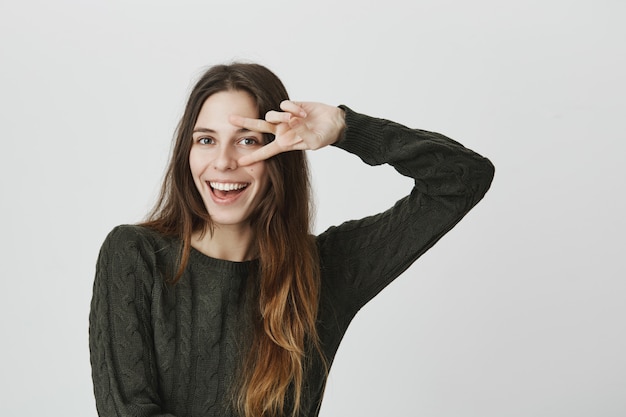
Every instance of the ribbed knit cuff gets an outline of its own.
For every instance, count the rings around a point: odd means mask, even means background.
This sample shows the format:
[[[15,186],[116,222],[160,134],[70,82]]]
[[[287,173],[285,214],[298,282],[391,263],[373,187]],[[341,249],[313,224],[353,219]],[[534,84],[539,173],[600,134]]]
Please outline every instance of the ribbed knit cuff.
[[[346,126],[343,136],[333,145],[357,155],[366,163],[372,165],[379,165],[383,163],[383,153],[381,148],[383,131],[384,120],[375,118],[352,111],[351,109],[344,105],[339,106],[345,113]]]

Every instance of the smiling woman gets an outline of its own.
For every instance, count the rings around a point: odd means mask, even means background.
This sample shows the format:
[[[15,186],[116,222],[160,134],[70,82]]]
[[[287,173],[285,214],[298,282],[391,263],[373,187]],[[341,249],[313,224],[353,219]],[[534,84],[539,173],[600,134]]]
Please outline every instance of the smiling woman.
[[[291,102],[280,80],[266,68],[255,63],[214,66],[203,75],[192,91],[178,130],[168,170],[157,205],[144,224],[114,228],[103,244],[97,266],[90,319],[90,346],[95,396],[100,416],[223,416],[232,417],[317,416],[330,365],[352,318],[361,308],[452,228],[486,194],[494,173],[491,162],[445,136],[362,115],[345,106],[335,107],[319,103]],[[412,192],[385,212],[332,227],[318,236],[311,235],[310,188],[305,152],[331,145],[355,154],[369,165],[389,164],[416,182]]]
[[[193,132],[193,142],[189,157],[191,174],[214,226],[213,235],[203,235],[208,239],[218,242],[224,238],[220,235],[226,230],[240,238],[246,235],[247,241],[252,237],[245,233],[249,228],[249,217],[267,192],[268,182],[264,161],[259,161],[251,165],[239,168],[238,159],[260,148],[264,141],[262,134],[238,127],[230,123],[230,115],[239,115],[255,119],[259,117],[258,110],[252,96],[245,91],[228,90],[211,95],[204,103],[198,116]],[[215,250],[219,250],[219,243],[212,249],[205,246],[204,253],[209,256],[216,256]],[[234,254],[234,260],[245,260],[248,254]],[[194,244],[200,247],[203,243],[202,239],[196,238]],[[249,246],[249,240],[242,247]]]

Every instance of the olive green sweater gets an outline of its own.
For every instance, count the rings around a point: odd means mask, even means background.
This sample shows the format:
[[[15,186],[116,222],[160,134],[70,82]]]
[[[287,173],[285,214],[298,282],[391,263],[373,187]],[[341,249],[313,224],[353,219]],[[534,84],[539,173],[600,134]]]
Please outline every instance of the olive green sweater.
[[[249,327],[246,311],[246,283],[258,262],[232,262],[208,257],[192,249],[188,266],[180,282],[173,287],[165,282],[176,266],[181,243],[139,226],[119,226],[110,233],[103,245],[98,260],[91,307],[89,331],[92,371],[97,408],[100,416],[171,416],[234,417],[228,398],[239,368],[246,331]],[[390,164],[401,174],[413,178],[415,184],[410,194],[383,213],[330,228],[316,238],[320,253],[322,281],[318,331],[326,358],[332,362],[341,340],[357,311],[400,274],[456,224],[485,195],[495,170],[489,161],[454,141],[436,133],[410,129],[395,123],[358,114],[344,106],[347,128],[336,146],[357,155],[369,165]],[[326,377],[318,360],[306,376],[302,416],[317,416]]]

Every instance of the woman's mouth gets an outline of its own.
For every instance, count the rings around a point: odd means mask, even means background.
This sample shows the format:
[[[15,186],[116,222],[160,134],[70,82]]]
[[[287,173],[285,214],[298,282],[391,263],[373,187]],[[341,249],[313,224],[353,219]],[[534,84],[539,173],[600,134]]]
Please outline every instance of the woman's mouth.
[[[239,195],[244,190],[248,187],[249,183],[231,182],[217,182],[213,181],[209,182],[207,180],[207,184],[209,185],[214,196],[221,200],[231,199]]]

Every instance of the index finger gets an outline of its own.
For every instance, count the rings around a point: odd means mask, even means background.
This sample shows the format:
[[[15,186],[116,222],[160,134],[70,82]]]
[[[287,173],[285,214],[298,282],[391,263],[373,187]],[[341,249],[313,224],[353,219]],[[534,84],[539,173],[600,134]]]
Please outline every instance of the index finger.
[[[254,163],[268,159],[282,152],[283,151],[279,144],[275,141],[273,141],[251,153],[242,157],[238,161],[238,165],[243,166],[250,165]]]
[[[264,120],[260,119],[256,119],[243,117],[238,115],[230,115],[229,120],[231,124],[244,128],[248,130],[263,133],[275,133],[275,125]]]

